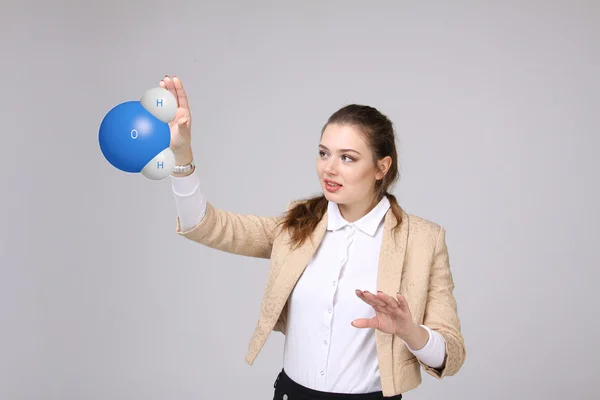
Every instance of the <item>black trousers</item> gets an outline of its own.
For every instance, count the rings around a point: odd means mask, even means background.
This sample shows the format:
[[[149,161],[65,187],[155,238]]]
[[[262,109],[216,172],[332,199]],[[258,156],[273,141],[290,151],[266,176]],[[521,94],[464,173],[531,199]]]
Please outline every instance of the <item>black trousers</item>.
[[[384,400],[382,399],[399,400],[403,398],[401,394],[391,397],[384,397],[382,391],[360,394],[328,393],[329,392],[318,391],[305,387],[293,381],[283,370],[278,375],[274,385],[274,395],[273,400]]]

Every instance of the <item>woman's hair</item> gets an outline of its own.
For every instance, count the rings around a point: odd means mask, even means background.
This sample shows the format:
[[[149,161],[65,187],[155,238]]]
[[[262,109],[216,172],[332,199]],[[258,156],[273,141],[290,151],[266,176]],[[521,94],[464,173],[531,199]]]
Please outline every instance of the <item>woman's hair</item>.
[[[344,107],[332,114],[321,130],[321,138],[328,125],[332,124],[347,125],[357,128],[373,153],[373,161],[376,165],[377,161],[387,156],[391,157],[392,163],[384,178],[375,182],[374,207],[385,195],[389,199],[392,211],[398,222],[395,228],[399,227],[402,220],[402,213],[395,196],[388,192],[399,177],[397,152],[393,124],[389,119],[375,108],[364,105],[351,104]],[[322,193],[321,195],[303,199],[285,213],[280,223],[283,228],[289,230],[293,246],[299,246],[310,236],[328,209],[328,201]]]

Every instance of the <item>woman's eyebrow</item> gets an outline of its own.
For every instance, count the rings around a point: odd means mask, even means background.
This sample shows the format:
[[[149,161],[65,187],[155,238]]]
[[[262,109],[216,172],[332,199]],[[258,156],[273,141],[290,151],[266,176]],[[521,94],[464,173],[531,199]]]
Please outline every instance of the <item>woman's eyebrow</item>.
[[[356,153],[360,155],[360,152],[357,151],[353,149],[340,149],[339,152],[352,152]],[[328,151],[330,150],[326,147],[327,146],[322,145],[319,145],[319,147]]]

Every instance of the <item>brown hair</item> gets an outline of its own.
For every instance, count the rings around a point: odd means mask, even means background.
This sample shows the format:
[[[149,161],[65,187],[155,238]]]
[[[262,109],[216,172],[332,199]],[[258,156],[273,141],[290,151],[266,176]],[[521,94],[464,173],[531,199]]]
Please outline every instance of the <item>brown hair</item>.
[[[331,115],[321,131],[321,137],[329,124],[349,125],[358,128],[373,154],[373,163],[387,156],[391,157],[392,163],[384,178],[375,182],[375,194],[373,207],[386,195],[390,201],[391,209],[398,222],[394,228],[399,228],[402,218],[402,212],[395,196],[387,192],[399,178],[397,149],[395,143],[395,136],[392,122],[378,110],[372,107],[364,105],[351,104],[340,109]],[[312,233],[324,215],[327,210],[328,202],[326,197],[322,194],[301,200],[283,215],[281,223],[282,228],[289,230],[292,242],[296,246],[301,245]]]

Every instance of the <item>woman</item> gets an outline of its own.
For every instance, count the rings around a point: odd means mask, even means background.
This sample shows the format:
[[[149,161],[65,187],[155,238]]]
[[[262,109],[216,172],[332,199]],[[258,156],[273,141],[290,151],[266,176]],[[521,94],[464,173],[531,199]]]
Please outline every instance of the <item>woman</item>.
[[[191,116],[185,91],[179,78],[166,76],[159,84],[172,92],[179,101],[177,115],[171,123],[171,147],[176,156],[176,165],[188,166],[188,171],[173,173],[172,184],[178,211],[177,233],[193,241],[230,253],[270,259],[270,267],[258,322],[245,360],[251,365],[272,331],[280,331],[286,336],[283,367],[275,382],[275,399],[402,399],[402,394],[417,387],[421,381],[420,367],[433,376],[439,378],[456,374],[465,361],[465,348],[453,292],[454,286],[445,239],[445,231],[441,226],[405,212],[389,190],[398,177],[397,156],[392,123],[376,109],[367,106],[351,105],[340,109],[329,118],[322,131],[316,167],[323,194],[315,197],[290,203],[285,214],[274,218],[238,214],[217,209],[203,198],[193,164],[191,145]]]

